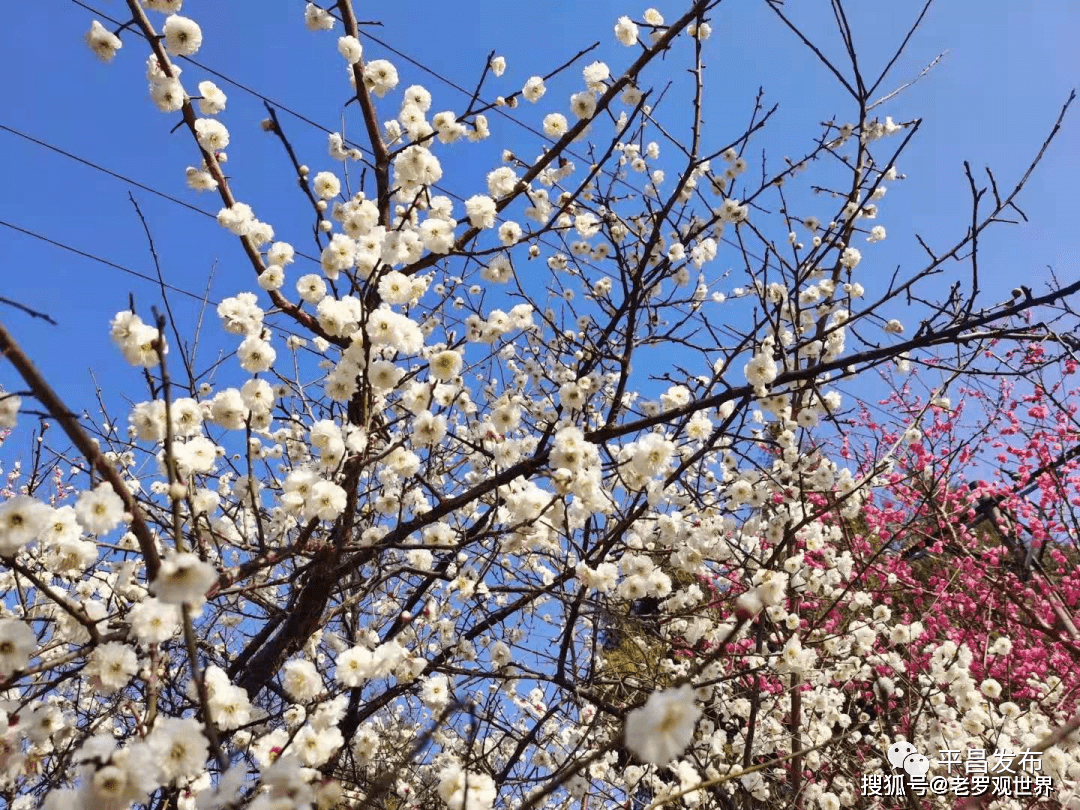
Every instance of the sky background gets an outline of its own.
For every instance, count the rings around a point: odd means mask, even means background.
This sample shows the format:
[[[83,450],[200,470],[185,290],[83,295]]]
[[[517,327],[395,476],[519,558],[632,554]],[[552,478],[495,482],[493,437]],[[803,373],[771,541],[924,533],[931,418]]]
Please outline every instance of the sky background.
[[[186,332],[192,332],[210,272],[212,301],[256,287],[239,243],[209,217],[130,185],[10,133],[12,128],[214,214],[220,208],[216,195],[197,195],[184,186],[184,169],[198,158],[188,132],[169,133],[179,116],[159,113],[148,99],[145,77],[146,43],[129,32],[113,64],[101,64],[82,42],[95,14],[68,0],[42,0],[11,6],[0,68],[6,78],[0,110],[0,221],[151,276],[154,272],[144,232],[127,195],[133,191],[152,230],[166,282],[196,295],[173,294],[172,304]],[[956,241],[971,213],[962,161],[992,166],[1002,187],[1015,182],[1047,134],[1071,88],[1080,84],[1080,3],[938,0],[882,91],[912,79],[941,52],[949,52],[932,73],[881,110],[899,120],[923,117],[923,126],[899,167],[910,179],[890,190],[879,221],[890,231],[887,245],[861,266],[867,287],[922,260],[914,232],[936,247]],[[644,8],[605,0],[536,2],[465,0],[454,4],[357,3],[359,16],[383,21],[372,33],[430,69],[430,74],[368,40],[364,58],[390,58],[402,74],[399,89],[420,82],[434,94],[433,110],[462,110],[468,98],[445,81],[472,89],[491,49],[508,58],[506,75],[485,87],[485,97],[508,94],[597,40],[602,44],[592,55],[620,70],[632,53],[615,43],[611,27],[622,13],[640,20]],[[0,307],[0,320],[9,327],[72,407],[97,415],[91,369],[112,409],[126,392],[141,400],[137,370],[126,366],[108,338],[108,321],[133,295],[144,318],[161,297],[156,285],[0,225],[0,294],[50,314],[60,325],[52,326]],[[334,34],[306,31],[301,0],[186,0],[183,11],[202,25],[205,43],[196,60],[320,124],[321,131],[281,111],[284,128],[313,172],[339,166],[326,155],[325,132],[345,122],[346,135],[360,135],[358,107],[342,108],[350,92]],[[823,119],[853,120],[852,104],[828,73],[758,0],[727,0],[712,14],[713,36],[706,45],[705,143],[722,145],[743,131],[759,86],[780,107],[767,132],[754,141],[752,155],[767,151],[771,165],[806,152]],[[981,263],[987,302],[1001,300],[1019,281],[1039,290],[1053,267],[1063,283],[1077,278],[1075,234],[1080,215],[1080,104],[1020,201],[1031,224],[997,230],[986,238]],[[232,134],[227,170],[235,192],[284,239],[311,254],[310,214],[277,140],[258,129],[265,112],[258,98],[186,64],[183,84],[193,94],[199,79],[212,78],[230,98],[223,120]],[[542,139],[493,113],[491,140],[441,150],[445,186],[465,197],[478,192],[503,147],[529,157],[540,152]],[[847,7],[867,74],[881,68],[922,6],[920,2],[854,2]],[[787,12],[831,55],[841,55],[827,2],[799,0]],[[524,104],[510,114],[534,127],[581,85],[576,67],[537,105]],[[124,2],[93,0],[100,14],[126,21]],[[211,312],[202,364],[212,361],[219,330]],[[397,115],[400,92],[378,104],[381,121]],[[299,259],[285,285],[291,296],[295,277],[318,268]],[[670,21],[686,4],[661,1],[654,4]],[[0,382],[10,390],[22,387],[5,365]],[[669,75],[685,77],[685,65],[673,58]],[[665,102],[677,120],[679,90]]]

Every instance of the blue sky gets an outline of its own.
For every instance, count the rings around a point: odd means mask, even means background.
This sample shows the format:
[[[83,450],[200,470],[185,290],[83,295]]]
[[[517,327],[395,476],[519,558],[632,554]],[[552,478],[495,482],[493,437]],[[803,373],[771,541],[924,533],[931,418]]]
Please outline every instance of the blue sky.
[[[1074,43],[1080,33],[1080,5],[1073,3],[939,0],[886,85],[887,90],[910,79],[943,50],[950,51],[936,70],[883,110],[898,119],[924,117],[923,129],[899,166],[911,179],[889,192],[881,221],[891,232],[885,262],[866,271],[890,275],[896,265],[912,268],[921,256],[912,234],[918,230],[933,246],[961,233],[970,211],[961,161],[993,166],[1002,186],[1014,181],[1037,149],[1071,88],[1080,84],[1080,63]],[[157,113],[147,97],[144,73],[147,46],[132,34],[112,65],[100,64],[82,43],[94,14],[66,0],[14,5],[0,62],[6,81],[0,125],[22,131],[210,212],[218,211],[217,199],[186,190],[183,171],[196,158],[187,132],[168,133],[178,118]],[[468,1],[452,4],[358,3],[360,16],[384,21],[374,34],[458,85],[472,89],[490,49],[507,56],[509,70],[484,95],[512,92],[534,73],[543,73],[598,39],[597,57],[621,67],[628,54],[613,41],[612,24],[621,13],[640,19],[643,8],[604,0],[540,3]],[[108,341],[108,321],[133,292],[144,316],[161,299],[156,286],[0,226],[0,294],[48,312],[61,324],[53,328],[5,308],[0,315],[75,409],[94,408],[91,368],[111,404],[139,381]],[[822,119],[854,117],[837,84],[758,0],[726,0],[713,16],[714,35],[706,51],[706,134],[718,144],[741,132],[759,85],[780,109],[768,133],[753,144],[775,163],[782,154],[801,155]],[[185,13],[201,23],[206,39],[196,59],[330,128],[338,127],[349,90],[333,36],[304,30],[301,0],[186,0]],[[0,130],[1,220],[141,272],[154,274],[146,242],[124,183]],[[982,267],[990,298],[1022,281],[1038,288],[1052,265],[1064,281],[1077,276],[1073,236],[1080,213],[1080,113],[1078,108],[1021,201],[1032,222],[1020,229],[1000,229],[986,240]],[[218,79],[230,102],[223,119],[233,135],[228,168],[237,194],[285,238],[310,253],[309,216],[276,140],[258,130],[262,102]],[[239,244],[209,218],[136,189],[170,284],[201,294],[213,267],[212,299],[255,288]],[[493,138],[446,152],[444,184],[465,197],[476,192],[504,146],[531,157],[542,143],[527,131],[492,115]],[[847,4],[868,74],[883,64],[922,3],[901,1]],[[422,83],[435,94],[434,109],[463,110],[466,98],[440,81],[369,41],[365,56],[391,58],[406,84]],[[827,2],[788,3],[791,14],[832,54],[840,54]],[[284,127],[313,171],[335,168],[325,153],[325,134],[283,114]],[[540,106],[525,105],[513,113],[534,126],[581,81],[576,69],[564,83],[554,82]],[[194,325],[198,304],[175,295],[172,302],[182,323]],[[125,5],[117,0],[93,0],[100,12],[123,19]],[[362,132],[356,105],[345,110],[347,135]],[[205,75],[189,65],[183,77],[190,93]],[[383,120],[395,114],[399,99],[392,94],[379,109]],[[668,19],[679,15],[683,3],[656,2]],[[2,367],[0,384],[20,388],[8,367]],[[685,67],[672,61],[672,78]],[[213,315],[206,333],[217,333]]]

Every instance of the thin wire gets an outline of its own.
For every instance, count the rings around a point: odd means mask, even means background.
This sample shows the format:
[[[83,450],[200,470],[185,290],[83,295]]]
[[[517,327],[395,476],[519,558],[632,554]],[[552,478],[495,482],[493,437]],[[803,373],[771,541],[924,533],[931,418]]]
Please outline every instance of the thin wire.
[[[86,158],[63,149],[26,133],[0,123],[0,129],[36,145],[59,154],[100,172],[178,205],[216,221],[216,215],[152,187],[100,165]],[[295,251],[297,256],[319,264],[320,259],[300,251]]]
[[[335,132],[292,108],[190,57],[184,56],[182,60],[267,103],[322,132],[327,133]],[[393,47],[364,30],[361,34],[449,86],[471,98],[472,93],[405,53]],[[491,107],[501,116],[550,143],[550,138],[496,106]],[[121,25],[120,21],[102,12],[82,0],[69,0],[74,4],[117,26]],[[464,202],[464,197],[441,185],[432,184],[432,188],[459,202]],[[640,190],[617,175],[601,168],[601,173],[615,180],[624,186],[640,194]],[[344,144],[357,149],[369,156],[373,154],[369,148],[343,137]],[[599,272],[600,268],[583,257],[577,257],[576,262]],[[541,238],[540,243],[557,252],[563,251],[561,246]],[[320,260],[297,251],[297,255],[321,264]],[[730,237],[724,237],[721,241],[732,246],[739,247]],[[567,153],[581,160],[589,160],[567,148]],[[145,34],[137,29],[129,29],[145,40]],[[123,178],[110,171],[104,170],[113,176]],[[165,198],[169,196],[154,191]]]
[[[163,287],[208,305],[216,307],[221,303],[205,294],[200,294],[171,284],[151,275],[141,272],[88,252],[81,250],[63,242],[58,241],[39,233],[0,219],[0,225],[22,234],[79,256],[120,271],[131,276],[150,282],[159,288]],[[268,322],[266,326],[286,336],[302,337],[296,333],[284,327]]]
[[[80,156],[6,125],[0,123],[0,129],[39,146],[57,153],[91,168],[176,204],[195,212],[211,218],[217,218],[214,214],[177,198],[146,185],[138,181],[120,174]]]
[[[0,226],[6,227],[17,232],[54,246],[133,276],[192,298],[201,302],[205,301],[216,306],[219,302],[208,299],[204,296],[183,288],[175,286],[142,272],[134,270],[112,261],[79,249],[67,244],[3,220],[0,220]]]
[[[444,84],[472,99],[473,93],[409,55],[399,50],[367,31],[361,31],[359,35],[372,41],[410,63]],[[550,144],[557,142],[541,131],[509,114],[505,109],[478,96],[478,100],[505,119],[530,132]],[[589,159],[566,148],[565,152],[581,160]]]
[[[182,60],[267,103],[322,132],[329,134],[336,131],[320,124],[312,119],[250,87],[188,56],[182,56]],[[363,35],[371,38],[379,44],[471,98],[472,94],[406,54],[399,51],[366,33],[362,32]],[[121,25],[120,21],[108,15],[80,0],[69,0],[74,4],[117,26]],[[497,107],[493,107],[500,115],[540,137],[549,143],[554,143],[547,136],[515,118]],[[466,201],[463,196],[439,184],[431,184],[432,188],[459,202]],[[368,147],[343,137],[343,144],[358,149],[368,157],[374,155]],[[601,170],[604,175],[611,177],[635,192],[640,193],[637,188],[607,171]],[[561,247],[541,238],[540,243],[554,250],[561,251]],[[595,270],[600,270],[595,265],[578,257],[578,262]],[[580,160],[589,160],[567,148],[567,152]],[[128,29],[145,39],[143,32],[136,29]]]

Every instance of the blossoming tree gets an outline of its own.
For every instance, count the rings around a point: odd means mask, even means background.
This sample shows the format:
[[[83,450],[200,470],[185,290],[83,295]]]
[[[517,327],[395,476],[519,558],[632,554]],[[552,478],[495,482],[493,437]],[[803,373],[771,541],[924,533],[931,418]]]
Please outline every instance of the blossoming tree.
[[[0,501],[2,792],[19,807],[439,808],[663,806],[873,806],[859,778],[889,770],[882,749],[902,734],[923,754],[954,747],[1038,749],[1055,779],[1049,801],[1071,802],[1079,768],[1074,674],[1053,679],[1033,653],[1051,638],[1055,668],[1076,663],[1075,580],[1064,544],[1075,538],[1077,412],[1072,397],[1076,281],[990,303],[979,275],[980,237],[1006,221],[1066,112],[1014,183],[968,173],[973,200],[953,245],[926,248],[923,265],[884,275],[886,229],[874,222],[920,122],[884,118],[895,57],[877,77],[863,69],[841,3],[833,3],[846,62],[834,63],[771,1],[765,5],[830,70],[850,99],[850,123],[826,122],[801,157],[770,166],[752,147],[773,113],[759,104],[739,132],[705,127],[703,65],[718,0],[696,0],[675,20],[651,10],[613,22],[626,57],[613,66],[578,56],[487,106],[480,91],[507,67],[494,55],[467,110],[439,112],[424,86],[400,87],[396,66],[367,47],[351,0],[307,5],[303,22],[340,53],[362,142],[329,133],[327,168],[312,175],[272,108],[263,124],[312,209],[311,245],[286,244],[223,168],[230,139],[227,97],[211,80],[190,81],[180,62],[200,49],[204,33],[177,0],[125,0],[130,20],[115,30],[95,21],[85,40],[104,62],[142,49],[152,104],[191,138],[190,189],[220,198],[219,224],[234,234],[253,281],[216,307],[236,354],[207,383],[178,319],[126,308],[110,324],[118,352],[141,373],[125,431],[75,418],[7,327],[0,326],[0,348],[23,382],[0,399],[0,427],[24,429],[34,415],[61,428],[71,447],[34,445]],[[974,434],[1022,457],[1021,483],[1036,474],[1044,510],[1023,514],[1031,537],[1009,547],[1026,592],[979,614],[979,567],[965,557],[961,590],[944,570],[916,575],[901,552],[918,540],[935,554],[967,507],[955,485],[972,463],[946,400],[1020,373],[1035,381],[1026,448],[982,424]],[[547,104],[533,156],[510,154],[480,178],[443,176],[445,154],[496,134],[486,112]],[[605,619],[647,599],[654,605],[648,666],[614,684],[602,637]],[[932,366],[937,380],[921,400],[898,386],[892,404],[899,424],[873,425],[849,394],[892,364]],[[687,68],[690,113],[666,125],[657,105],[672,63]],[[1017,515],[1028,509],[1005,480],[978,490],[990,510]],[[569,100],[545,97],[547,81],[579,70],[583,80]]]

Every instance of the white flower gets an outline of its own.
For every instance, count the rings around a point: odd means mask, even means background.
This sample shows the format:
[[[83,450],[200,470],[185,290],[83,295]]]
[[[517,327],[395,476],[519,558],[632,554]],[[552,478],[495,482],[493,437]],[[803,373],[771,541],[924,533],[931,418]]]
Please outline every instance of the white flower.
[[[617,38],[622,44],[628,47],[632,46],[638,41],[639,30],[637,25],[627,16],[622,16],[618,20],[615,26],[614,31]]]
[[[332,172],[324,171],[317,174],[314,179],[312,186],[316,196],[324,200],[329,200],[338,195],[341,190],[341,185],[339,180]]]
[[[395,389],[406,371],[388,360],[375,360],[370,363],[367,376],[374,391],[378,393],[385,393]]]
[[[690,23],[687,27],[687,34],[702,41],[706,40],[711,36],[712,28],[710,24],[706,22],[702,22],[699,26],[697,23]]]
[[[194,718],[159,717],[146,741],[154,755],[153,760],[160,770],[160,778],[167,783],[179,779],[194,777],[204,769],[209,752],[208,742],[203,733],[202,724]]]
[[[561,138],[568,130],[568,123],[566,117],[559,113],[550,113],[543,119],[543,132],[549,137],[555,139]]]
[[[466,212],[471,225],[476,228],[490,228],[494,226],[497,210],[495,201],[489,195],[474,195],[465,201]]]
[[[743,369],[747,380],[755,388],[767,385],[775,379],[778,373],[778,367],[770,352],[764,351],[753,356]]]
[[[397,71],[393,64],[386,60],[379,59],[367,63],[364,68],[364,81],[369,90],[380,98],[384,96],[398,84],[399,79]]]
[[[0,429],[7,428],[12,428],[16,427],[18,411],[22,402],[21,397],[4,391],[0,386]]]
[[[374,666],[372,652],[364,647],[354,646],[340,653],[336,660],[335,679],[338,683],[348,687],[355,687],[359,686],[372,677]]]
[[[434,253],[445,254],[450,252],[454,244],[454,229],[457,223],[452,220],[448,221],[440,218],[430,217],[420,227],[420,237],[424,247]]]
[[[333,482],[321,480],[317,482],[311,487],[311,491],[305,502],[304,514],[306,519],[311,519],[316,517],[321,520],[334,520],[344,511],[346,504],[346,494],[344,489]]]
[[[268,371],[276,359],[276,352],[269,343],[255,336],[249,336],[241,343],[237,350],[237,355],[242,368],[251,373],[256,373]]]
[[[155,644],[164,642],[173,636],[179,628],[181,616],[177,605],[165,603],[155,598],[147,598],[135,605],[128,615],[128,621],[132,632],[141,644]]]
[[[0,556],[15,555],[19,549],[36,539],[45,526],[50,514],[49,506],[29,496],[17,495],[0,504]]]
[[[200,112],[204,115],[212,115],[219,114],[225,110],[227,98],[217,85],[210,81],[203,81],[199,83],[198,87],[201,98],[199,101]]]
[[[610,78],[610,71],[607,65],[599,60],[590,64],[583,69],[583,76],[587,84],[592,85],[604,82]]]
[[[455,350],[443,350],[432,357],[429,364],[429,374],[433,379],[444,382],[449,381],[459,374],[462,366],[462,355]]]
[[[211,420],[221,427],[231,430],[239,430],[244,429],[248,413],[248,409],[239,391],[233,387],[219,392],[212,399],[210,405]]]
[[[199,49],[202,43],[202,33],[200,27],[191,19],[173,14],[166,19],[163,29],[166,50],[173,56],[189,56],[195,54]]]
[[[91,781],[92,788],[97,797],[109,800],[119,800],[128,792],[128,774],[124,769],[113,765],[107,765],[96,770]]]
[[[410,278],[397,271],[390,271],[383,275],[378,284],[378,292],[384,302],[393,305],[405,305],[414,297]]]
[[[291,244],[284,242],[275,242],[267,252],[267,262],[272,265],[285,266],[292,263],[295,257],[295,250]]]
[[[842,252],[840,260],[840,265],[848,269],[853,269],[858,265],[862,258],[861,253],[857,248],[851,247],[847,247]]]
[[[497,77],[501,77],[504,73],[506,68],[506,59],[502,56],[494,56],[489,63],[493,74]]]
[[[71,506],[65,506],[50,511],[48,516],[43,520],[44,524],[37,537],[48,546],[52,546],[79,541],[82,533],[80,525],[76,517],[75,509]]]
[[[597,98],[590,92],[580,92],[571,96],[571,109],[577,118],[582,119],[588,119],[592,117],[596,110]]]
[[[445,707],[449,701],[449,683],[447,677],[441,674],[434,674],[425,679],[420,696],[425,706],[435,711],[439,711]]]
[[[333,29],[336,22],[335,18],[328,12],[313,3],[308,2],[306,6],[305,11],[305,24],[308,29],[313,31]]]
[[[497,794],[494,781],[490,775],[465,771],[455,762],[442,769],[439,775],[438,793],[449,810],[491,810]]]
[[[416,322],[404,315],[385,308],[380,308],[371,314],[367,324],[366,332],[373,344],[391,346],[400,351],[411,354],[419,352],[423,345],[423,333]]]
[[[644,706],[631,711],[627,717],[625,727],[625,739],[627,747],[641,761],[648,764],[665,765],[683,752],[690,743],[701,711],[694,703],[695,691],[688,683],[678,688],[658,691],[651,694]]]
[[[90,48],[101,61],[108,63],[115,57],[116,53],[122,46],[122,41],[116,36],[103,27],[98,21],[94,19],[90,30],[85,36],[85,40]]]
[[[522,230],[518,223],[511,221],[507,221],[500,226],[498,233],[500,240],[504,246],[512,246],[521,240]]]
[[[482,269],[481,274],[484,279],[496,283],[506,283],[513,275],[513,267],[511,262],[505,254],[497,254],[489,264]],[[517,229],[516,235],[520,238],[520,227],[513,223],[505,223],[499,230],[500,237],[504,244],[508,244],[505,237],[514,236],[513,228],[507,229],[508,224]]]
[[[414,144],[401,152],[394,160],[394,171],[398,182],[409,184],[430,185],[438,182],[442,176],[442,169],[438,160],[427,148]]]
[[[539,76],[533,76],[528,79],[523,87],[522,94],[529,102],[536,103],[546,92],[546,87],[543,78]]]
[[[419,85],[413,85],[405,89],[403,97],[403,105],[410,104],[416,106],[422,113],[426,113],[430,109],[432,100],[429,92],[423,87]]]
[[[219,120],[208,118],[201,118],[196,120],[194,126],[198,142],[207,152],[216,152],[224,149],[230,144],[228,129]]]
[[[194,167],[187,167],[186,172],[187,186],[192,189],[199,192],[216,190],[218,184],[210,172],[197,169]]]
[[[184,604],[193,605],[201,605],[207,592],[217,580],[217,574],[213,566],[200,560],[195,554],[188,552],[174,553],[162,560],[157,576],[151,585],[151,591],[164,603],[176,605]]]
[[[655,476],[665,469],[675,450],[674,444],[658,433],[650,433],[636,443],[631,461],[632,468],[639,474],[650,477]]]
[[[504,197],[512,193],[516,187],[518,182],[518,177],[512,168],[504,166],[494,170],[487,175],[487,182],[489,194],[495,199]]]
[[[321,729],[317,729],[310,725],[305,725],[297,734],[289,750],[294,752],[305,766],[312,768],[316,768],[325,763],[344,743],[343,735],[336,725]]]
[[[186,97],[186,93],[180,81],[175,78],[164,78],[153,82],[150,86],[150,94],[152,100],[159,111],[168,113],[182,110]]]
[[[322,692],[323,688],[322,681],[313,663],[305,659],[294,659],[287,662],[283,667],[282,679],[284,688],[287,694],[298,702],[305,702],[312,699]]]
[[[75,514],[79,523],[88,532],[95,535],[103,535],[115,528],[122,522],[124,513],[124,502],[114,491],[111,483],[103,482],[94,489],[80,494],[75,506]]]
[[[355,36],[347,35],[339,38],[338,43],[338,51],[346,60],[350,65],[360,61],[363,51],[362,45]]]
[[[440,415],[433,415],[429,410],[422,410],[413,421],[411,438],[415,445],[436,446],[445,436],[447,432],[447,421],[445,417]]]
[[[307,274],[297,279],[296,286],[297,291],[302,300],[312,305],[316,305],[327,295],[327,286],[322,277],[316,274]]]
[[[155,344],[159,337],[158,330],[143,323],[137,315],[128,311],[118,312],[111,322],[110,327],[111,338],[124,355],[126,360],[132,365],[150,367],[158,364],[158,356]],[[167,354],[167,343],[163,348]]]
[[[32,629],[24,622],[13,619],[0,619],[0,680],[5,679],[13,673],[26,667],[31,655],[37,647],[37,639]]]
[[[209,703],[214,721],[220,729],[227,730],[235,729],[248,723],[251,718],[251,705],[246,691],[241,687],[227,683],[223,683],[214,688],[210,697]]]
[[[138,670],[138,659],[132,648],[119,642],[107,642],[96,647],[90,655],[86,668],[87,674],[96,681],[103,691],[112,692],[124,688]]]

